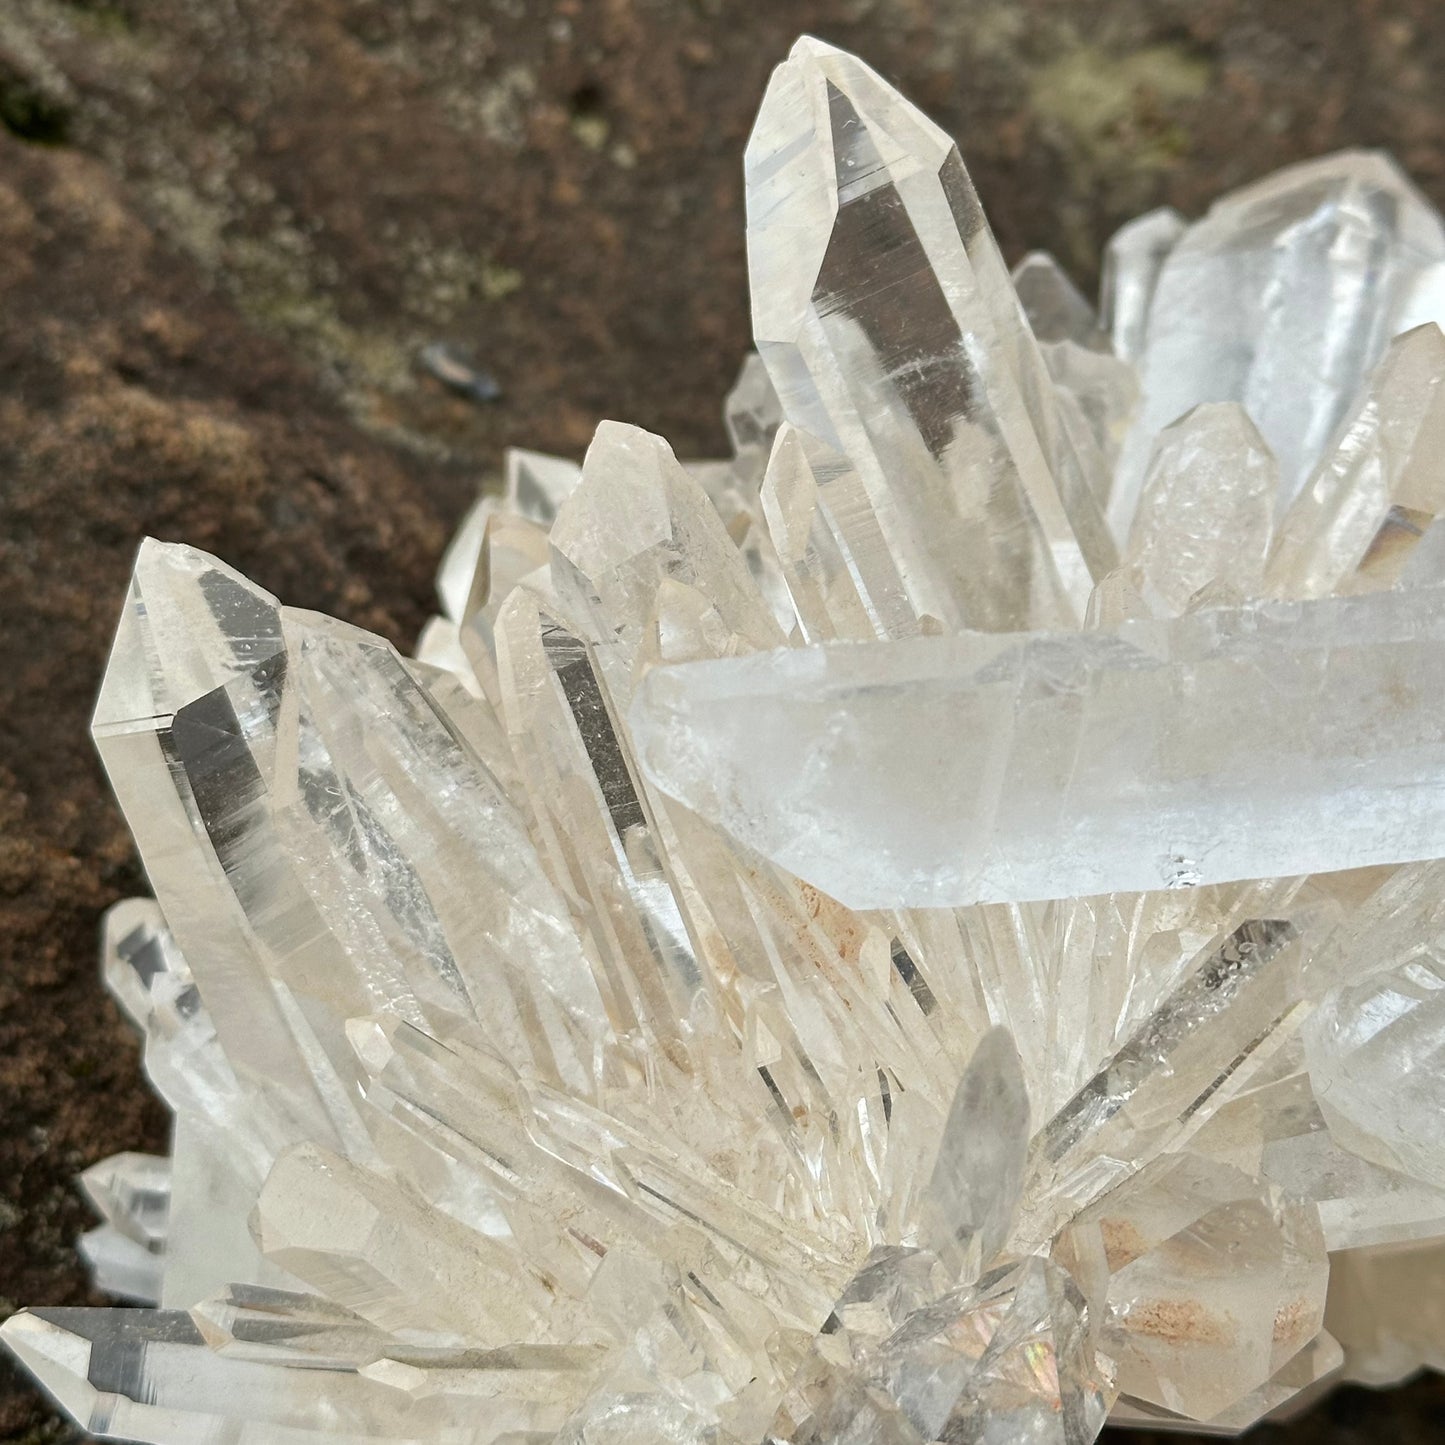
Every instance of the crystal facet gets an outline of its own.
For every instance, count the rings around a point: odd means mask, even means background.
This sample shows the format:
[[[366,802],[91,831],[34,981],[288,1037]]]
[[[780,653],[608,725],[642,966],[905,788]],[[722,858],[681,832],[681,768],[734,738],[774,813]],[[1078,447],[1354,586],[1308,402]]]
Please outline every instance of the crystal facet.
[[[772,652],[655,670],[643,680],[630,716],[643,765],[658,786],[757,851],[854,908],[950,906],[1144,890],[1416,860],[1445,853],[1445,724],[1437,702],[1445,683],[1445,592],[1425,588],[1349,598],[1206,609],[1167,623],[1134,619],[1106,632],[965,635]]]
[[[1385,156],[1357,151],[1297,165],[1224,198],[1178,237],[1161,262],[1148,306],[1142,348],[1137,357],[1144,400],[1124,453],[1108,515],[1117,532],[1124,529],[1135,505],[1154,434],[1200,402],[1241,402],[1281,464],[1281,504],[1291,499],[1319,457],[1362,383],[1393,337],[1427,321],[1445,321],[1445,226],[1429,203]]]

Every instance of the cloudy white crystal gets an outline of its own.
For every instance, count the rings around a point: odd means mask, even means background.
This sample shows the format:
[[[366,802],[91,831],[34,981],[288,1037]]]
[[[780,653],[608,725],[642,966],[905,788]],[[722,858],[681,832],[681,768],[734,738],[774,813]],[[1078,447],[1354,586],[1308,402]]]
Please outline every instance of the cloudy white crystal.
[[[1437,703],[1445,682],[1445,607],[1437,589],[1211,610],[1166,623],[1136,619],[1106,633],[977,634],[777,652],[658,670],[643,680],[631,716],[643,763],[660,787],[755,850],[855,908],[954,906],[1133,891],[1407,861],[1437,856],[1445,846],[1445,729]]]

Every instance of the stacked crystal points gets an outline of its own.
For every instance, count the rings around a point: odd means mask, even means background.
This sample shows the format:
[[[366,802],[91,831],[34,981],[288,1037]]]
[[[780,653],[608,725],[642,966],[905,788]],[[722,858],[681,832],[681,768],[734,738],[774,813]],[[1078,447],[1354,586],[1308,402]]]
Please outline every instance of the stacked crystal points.
[[[95,716],[95,735],[157,895],[108,915],[105,975],[144,1033],[147,1072],[176,1114],[173,1157],[116,1156],[84,1179],[105,1221],[83,1243],[100,1285],[147,1308],[30,1310],[4,1325],[7,1344],[89,1430],[141,1442],[696,1445],[1085,1445],[1107,1420],[1231,1433],[1300,1407],[1339,1378],[1384,1384],[1445,1361],[1445,348],[1445,225],[1386,159],[1353,153],[1295,168],[1226,198],[1197,224],[1154,212],[1112,240],[1098,315],[1045,255],[1007,273],[954,144],[856,59],[807,39],[773,75],[747,155],[748,234],[757,347],[728,403],[733,460],[684,466],[649,433],[604,423],[582,464],[513,452],[504,496],[479,501],[442,565],[443,609],[412,660],[346,624],[285,607],[218,561],[181,545],[144,544]]]

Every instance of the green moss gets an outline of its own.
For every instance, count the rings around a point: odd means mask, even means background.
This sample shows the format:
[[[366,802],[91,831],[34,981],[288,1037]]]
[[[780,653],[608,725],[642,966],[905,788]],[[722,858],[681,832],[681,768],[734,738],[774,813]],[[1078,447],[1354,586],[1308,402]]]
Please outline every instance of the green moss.
[[[134,17],[125,6],[105,0],[64,0],[65,8],[71,11],[77,24],[96,36],[128,34],[135,29]]]
[[[516,293],[523,285],[523,274],[470,247],[437,244],[428,234],[417,232],[398,242],[398,274],[402,277],[405,290],[404,311],[426,325],[444,328],[476,301],[498,302]]]
[[[1074,154],[1073,159],[1099,174],[1162,169],[1188,148],[1188,134],[1172,112],[1201,96],[1210,84],[1211,66],[1196,55],[1179,46],[1159,45],[1116,57],[1084,44],[1057,56],[1032,74],[1031,101],[1038,116],[1058,133]]]
[[[570,123],[573,135],[587,149],[595,152],[601,151],[606,144],[611,130],[605,117],[595,114],[574,115]]]
[[[226,280],[241,310],[263,329],[287,336],[315,361],[340,373],[346,389],[358,386],[398,390],[410,385],[410,367],[404,348],[392,338],[353,326],[343,319],[333,297],[314,281],[307,256],[280,238],[236,238],[226,243],[224,257]]]
[[[521,272],[513,268],[489,262],[484,262],[481,271],[481,292],[485,299],[495,301],[503,300],[521,289],[523,282],[523,277]]]
[[[221,263],[223,249],[222,235],[230,219],[227,207],[219,202],[201,197],[184,185],[173,183],[158,183],[149,188],[149,200],[159,217],[162,227],[170,239],[191,256],[208,272],[214,272]]]

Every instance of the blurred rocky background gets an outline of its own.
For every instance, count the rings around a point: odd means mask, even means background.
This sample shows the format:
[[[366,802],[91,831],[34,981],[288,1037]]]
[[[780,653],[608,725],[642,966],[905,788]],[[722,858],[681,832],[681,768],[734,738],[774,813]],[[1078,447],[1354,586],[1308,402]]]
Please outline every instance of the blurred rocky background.
[[[137,541],[146,532],[213,550],[292,603],[327,610],[408,645],[430,608],[430,577],[448,529],[512,443],[580,456],[598,419],[614,416],[666,434],[684,456],[721,450],[720,402],[747,344],[740,154],[769,69],[804,29],[862,53],[958,137],[1006,254],[1044,246],[1092,285],[1102,242],[1119,222],[1162,201],[1196,214],[1212,196],[1292,160],[1347,146],[1388,147],[1437,203],[1445,202],[1445,5],[1423,0],[573,0],[0,0],[0,1315],[23,1303],[80,1303],[89,1297],[73,1242],[89,1221],[73,1177],[117,1148],[164,1149],[165,1116],[143,1087],[132,1038],[99,989],[94,952],[100,911],[145,885],[88,743],[86,722]],[[1380,1395],[1348,1389],[1293,1427],[1260,1431],[1260,1442],[1445,1441],[1441,1381]],[[35,1444],[76,1439],[27,1384],[0,1365],[0,1440]]]

